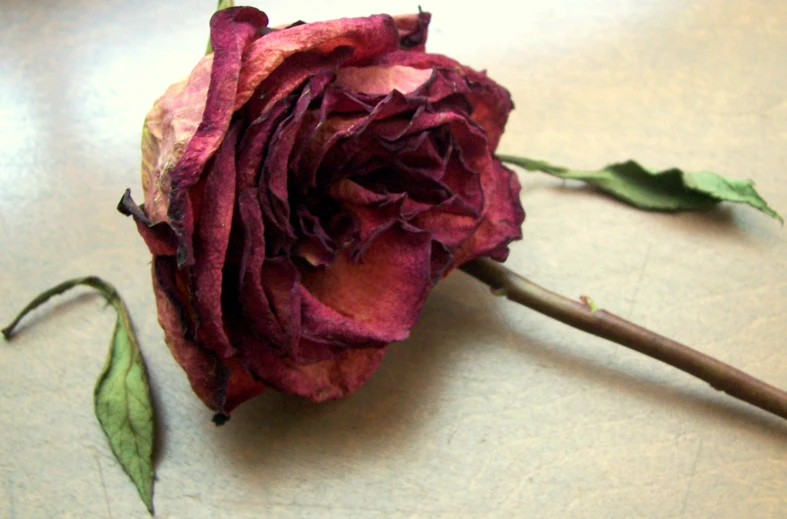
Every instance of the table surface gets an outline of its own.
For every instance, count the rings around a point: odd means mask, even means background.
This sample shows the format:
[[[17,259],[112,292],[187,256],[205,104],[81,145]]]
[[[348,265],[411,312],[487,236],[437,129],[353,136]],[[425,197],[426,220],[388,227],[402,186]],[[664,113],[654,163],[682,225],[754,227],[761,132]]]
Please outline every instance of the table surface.
[[[511,304],[462,273],[452,274],[434,290],[410,339],[396,345],[368,386],[344,401],[315,404],[271,392],[239,408],[226,426],[216,428],[162,341],[150,285],[148,252],[131,222],[114,211],[127,186],[139,194],[140,132],[143,115],[168,84],[186,75],[204,49],[213,1],[2,1],[0,21],[0,320],[7,321],[36,293],[66,278],[95,273],[116,284],[130,307],[150,371],[159,425],[155,501],[158,518],[355,517],[766,518],[787,514],[787,424],[729,398],[681,372]],[[499,149],[583,169],[633,157],[653,168],[676,166],[753,179],[774,208],[787,214],[787,2],[779,0],[594,0],[486,1],[470,8],[448,0],[433,0],[423,6],[434,14],[429,48],[483,70],[510,90],[517,105]],[[521,171],[526,218],[523,241],[513,244],[508,266],[568,296],[591,295],[598,305],[786,387],[787,240],[780,224],[749,208],[726,204],[706,214],[660,214],[637,211],[580,186]],[[0,347],[0,517],[144,518],[147,512],[109,450],[92,412],[92,385],[103,363],[114,315],[97,296],[78,291],[31,315],[17,339]],[[401,1],[282,1],[256,3],[268,12],[273,24],[402,11]]]

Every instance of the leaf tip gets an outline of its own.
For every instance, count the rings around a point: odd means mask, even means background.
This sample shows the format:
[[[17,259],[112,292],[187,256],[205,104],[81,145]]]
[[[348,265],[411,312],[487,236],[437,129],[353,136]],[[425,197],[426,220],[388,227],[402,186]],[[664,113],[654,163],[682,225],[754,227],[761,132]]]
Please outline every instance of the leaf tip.
[[[150,490],[150,494],[146,496],[143,496],[142,498],[147,509],[149,513],[152,517],[156,515],[155,514],[152,498],[152,487]]]

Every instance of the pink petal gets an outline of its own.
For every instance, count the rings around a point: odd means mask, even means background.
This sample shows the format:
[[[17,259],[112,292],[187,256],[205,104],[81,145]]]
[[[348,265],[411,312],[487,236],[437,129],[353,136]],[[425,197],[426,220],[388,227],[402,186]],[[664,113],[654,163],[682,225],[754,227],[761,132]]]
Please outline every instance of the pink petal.
[[[153,222],[168,221],[167,212],[171,187],[170,173],[185,151],[188,142],[195,133],[202,119],[207,95],[213,58],[213,53],[202,58],[193,70],[188,78],[170,86],[161,98],[157,100],[145,119],[142,138],[142,182],[146,213]]]
[[[432,71],[427,69],[420,69],[398,65],[385,66],[345,67],[338,70],[336,79],[336,83],[352,91],[370,95],[386,95],[395,90],[405,94],[412,93],[426,83],[432,76]]]

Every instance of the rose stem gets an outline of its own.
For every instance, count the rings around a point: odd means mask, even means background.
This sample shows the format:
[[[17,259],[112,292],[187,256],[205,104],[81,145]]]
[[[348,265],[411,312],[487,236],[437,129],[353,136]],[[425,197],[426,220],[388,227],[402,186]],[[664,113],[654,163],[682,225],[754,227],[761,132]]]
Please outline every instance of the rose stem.
[[[574,301],[539,286],[495,261],[485,258],[467,262],[461,269],[489,286],[494,291],[505,295],[508,299],[576,328],[632,349],[684,371],[708,383],[714,388],[783,418],[787,419],[787,393],[727,364],[670,339],[636,325],[604,310],[599,310],[590,302]]]

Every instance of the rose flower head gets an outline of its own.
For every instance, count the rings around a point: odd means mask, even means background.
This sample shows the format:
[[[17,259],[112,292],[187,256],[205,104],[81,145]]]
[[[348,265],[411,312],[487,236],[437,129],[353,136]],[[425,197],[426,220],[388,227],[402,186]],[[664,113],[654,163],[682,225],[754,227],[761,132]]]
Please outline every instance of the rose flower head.
[[[194,391],[222,422],[236,405],[270,388],[318,401],[342,397],[356,391],[378,367],[389,343],[407,338],[434,283],[463,263],[482,256],[505,260],[511,240],[520,239],[523,217],[517,177],[493,156],[512,106],[509,93],[486,76],[447,57],[424,52],[430,15],[377,16],[268,28],[267,15],[251,7],[240,7],[217,11],[210,22],[213,52],[200,60],[187,79],[170,86],[146,117],[142,141],[144,205],[136,206],[127,191],[118,208],[133,217],[154,258],[152,272],[159,317],[169,349],[186,372]]]

